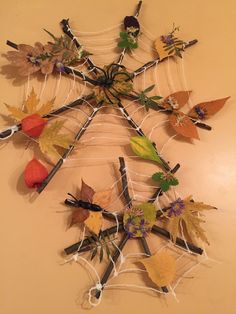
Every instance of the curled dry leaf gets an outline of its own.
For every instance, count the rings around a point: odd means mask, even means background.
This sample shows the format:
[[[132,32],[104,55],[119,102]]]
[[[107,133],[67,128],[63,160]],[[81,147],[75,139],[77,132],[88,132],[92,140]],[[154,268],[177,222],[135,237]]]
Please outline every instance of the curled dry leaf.
[[[159,287],[167,286],[168,285],[174,280],[176,273],[176,263],[174,257],[166,252],[162,251],[160,253],[156,253],[155,255],[145,258],[139,261],[144,265],[146,269],[151,280]]]
[[[177,133],[185,137],[197,139],[199,139],[197,128],[190,118],[183,113],[181,112],[173,112],[169,117],[169,121],[171,125]]]
[[[194,118],[198,119],[203,120],[207,119],[218,112],[221,108],[222,109],[226,102],[230,97],[226,97],[226,98],[219,99],[207,102],[204,102],[197,105],[192,108],[188,115]]]

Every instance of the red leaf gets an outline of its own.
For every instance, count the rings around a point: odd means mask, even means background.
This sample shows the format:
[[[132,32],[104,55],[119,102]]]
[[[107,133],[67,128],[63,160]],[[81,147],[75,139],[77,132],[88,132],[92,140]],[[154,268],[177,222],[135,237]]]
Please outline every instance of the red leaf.
[[[46,123],[46,120],[41,117],[41,116],[37,114],[33,114],[29,116],[28,116],[21,121],[22,127],[23,132],[32,137],[39,137],[43,130]]]
[[[208,118],[218,112],[225,104],[225,102],[231,97],[227,97],[225,98],[219,99],[207,102],[204,102],[197,105],[192,108],[188,115],[194,118],[203,120]]]
[[[24,180],[27,187],[31,188],[35,188],[39,187],[42,181],[47,177],[48,173],[47,169],[36,159],[34,158],[28,163],[24,171]]]
[[[71,221],[69,227],[73,226],[75,224],[83,222],[88,218],[90,213],[89,212],[88,210],[81,208],[77,208],[79,209],[74,210],[71,216]]]
[[[82,180],[82,184],[80,194],[80,199],[84,201],[92,203],[94,194],[95,194],[95,191]]]
[[[164,100],[164,106],[167,108],[173,109],[177,110],[181,108],[188,102],[190,95],[191,91],[179,91],[167,96]]]
[[[199,137],[196,126],[193,124],[189,117],[187,117],[184,113],[180,112],[175,112],[169,116],[169,121],[172,126],[177,133],[180,134],[185,137],[199,139]]]

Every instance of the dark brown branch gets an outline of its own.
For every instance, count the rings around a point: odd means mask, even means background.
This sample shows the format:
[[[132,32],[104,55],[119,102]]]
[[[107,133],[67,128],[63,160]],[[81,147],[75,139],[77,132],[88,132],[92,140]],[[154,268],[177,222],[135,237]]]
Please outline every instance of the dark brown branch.
[[[131,198],[129,194],[128,185],[127,175],[126,173],[125,162],[123,157],[119,157],[120,166],[119,170],[121,174],[122,185],[122,189],[124,197],[126,202],[126,206],[130,208],[131,206],[132,208],[132,202]]]
[[[154,101],[152,101],[152,105],[151,105],[148,107],[156,111],[160,111],[160,109],[162,113],[168,114],[172,114],[173,112],[173,110],[171,109],[167,109],[160,104]],[[203,129],[211,131],[212,127],[204,123],[200,122],[198,122],[198,120],[186,114],[187,118],[188,116],[192,122],[198,127]],[[139,100],[139,97],[135,95],[131,94],[127,94],[129,95],[123,95],[127,98],[133,100]]]
[[[66,74],[72,74],[77,76],[83,79],[83,81],[89,82],[91,84],[95,86],[99,85],[98,84],[97,81],[92,79],[84,74],[83,73],[83,72],[76,70],[71,69],[70,67],[64,66],[64,71],[65,69]],[[10,46],[15,49],[18,49],[18,45],[8,40],[7,40],[6,44]]]
[[[57,163],[52,169],[48,175],[41,183],[37,190],[38,193],[41,193],[51,180],[57,172],[61,167],[63,163],[73,151],[75,146],[73,143],[65,152],[61,158],[59,159]],[[81,127],[74,139],[75,142],[79,141],[79,140],[84,133],[87,128],[90,124],[97,113],[99,109],[102,105],[102,103],[99,103],[96,108],[94,108],[92,112],[84,124],[82,128]]]
[[[139,237],[142,246],[144,250],[145,253],[149,256],[151,256],[151,252],[149,248],[148,244],[145,237],[141,237],[140,239]],[[167,287],[165,286],[161,287],[161,288],[164,293],[168,293],[169,292]]]
[[[74,101],[67,105],[65,105],[59,108],[54,110],[47,114],[42,116],[44,118],[55,118],[56,115],[63,113],[77,106],[82,105],[84,101],[88,101],[94,98],[94,94],[89,94],[89,95],[78,99]],[[1,132],[0,133],[0,139],[8,138],[8,137],[21,130],[21,123],[18,124],[13,126]],[[12,128],[16,128],[15,129],[13,133]]]
[[[118,105],[122,114],[126,119],[127,121],[138,135],[146,137],[145,134],[138,124],[131,118],[129,114],[125,108],[122,104],[123,103],[119,102]],[[158,155],[163,164],[163,168],[164,167],[166,171],[170,171],[171,169],[168,163],[162,158]],[[157,153],[158,154],[157,150],[156,149],[155,143],[153,143],[153,145]]]
[[[69,36],[76,46],[78,48],[82,47],[81,46],[81,45],[76,38],[73,33],[70,27],[69,23],[69,19],[63,19],[60,23],[60,24],[62,27],[63,32],[68,36]],[[92,71],[95,74],[97,74],[97,71],[94,64],[88,56],[86,59],[86,61],[89,65],[88,69]]]
[[[148,62],[136,70],[132,73],[133,77],[134,77],[141,74],[142,73],[146,70],[154,66],[159,63],[163,62],[164,61],[168,58],[170,57],[166,57],[161,60],[158,58],[154,60]],[[198,40],[196,39],[193,40],[186,43],[184,49],[192,46],[198,42]]]
[[[114,268],[114,264],[117,262],[118,258],[119,257],[122,250],[127,242],[129,238],[129,235],[126,233],[124,233],[124,235],[119,244],[117,249],[114,253],[112,257],[112,262],[111,260],[101,280],[102,290],[110,275]],[[98,300],[101,294],[101,291],[99,290],[97,290],[95,294],[95,296]]]
[[[203,253],[203,249],[200,249],[202,248],[196,246],[193,244],[186,241],[186,242],[182,239],[178,237],[177,236],[175,244],[180,247],[184,249],[189,250],[194,253],[201,255]],[[156,225],[155,224],[152,228],[151,232],[155,234],[157,234],[167,239],[172,240],[172,238],[170,232]]]
[[[64,249],[64,252],[68,255],[78,252],[79,252],[84,249],[91,244],[91,239],[93,239],[93,236],[92,236],[88,238],[87,238],[76,243]],[[106,229],[103,232],[102,230],[100,234],[102,237],[106,237],[116,233],[117,231],[117,226],[113,226],[113,227]],[[124,230],[123,228],[123,224],[121,222],[118,227],[118,232],[120,232]],[[82,244],[81,248],[79,249],[79,248],[82,242]]]

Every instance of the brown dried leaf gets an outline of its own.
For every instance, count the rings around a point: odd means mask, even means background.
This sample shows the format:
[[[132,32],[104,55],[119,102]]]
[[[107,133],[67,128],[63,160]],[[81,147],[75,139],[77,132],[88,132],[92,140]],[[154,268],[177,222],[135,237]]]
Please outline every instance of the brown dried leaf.
[[[71,219],[69,227],[73,226],[75,224],[83,222],[89,217],[89,211],[85,209],[81,208],[77,208],[79,209],[74,210],[71,216]]]
[[[188,102],[191,92],[192,91],[180,91],[173,93],[168,96],[164,99],[163,104],[166,108],[174,109],[177,110],[181,108]],[[173,103],[173,107],[172,108],[171,103]]]
[[[80,194],[80,199],[83,201],[92,203],[93,201],[93,199],[95,192],[93,189],[82,180],[82,182]]]
[[[219,99],[207,102],[204,102],[197,105],[192,108],[188,115],[194,118],[203,120],[207,119],[218,112],[221,108],[222,109],[226,102],[230,97],[226,97],[226,98]],[[201,111],[200,112],[200,113],[197,112]]]
[[[159,287],[167,286],[168,285],[174,280],[176,272],[176,264],[175,260],[172,255],[171,255],[166,252],[162,251],[162,252],[156,254],[150,257],[140,260],[140,261],[145,267],[151,280]]]
[[[110,203],[111,199],[112,189],[109,189],[107,190],[96,192],[95,193],[93,196],[92,202],[95,204],[99,205],[101,208],[105,209]]]
[[[196,127],[188,116],[181,112],[175,112],[169,116],[169,121],[171,125],[177,133],[185,137],[199,139],[199,137],[198,132]]]

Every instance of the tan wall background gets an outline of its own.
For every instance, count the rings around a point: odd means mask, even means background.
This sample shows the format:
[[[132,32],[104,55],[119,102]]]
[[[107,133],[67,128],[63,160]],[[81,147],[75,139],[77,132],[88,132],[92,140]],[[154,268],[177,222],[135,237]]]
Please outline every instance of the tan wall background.
[[[208,214],[206,227],[211,245],[207,250],[210,257],[221,262],[202,265],[195,270],[193,279],[185,279],[177,290],[178,304],[171,295],[164,300],[139,291],[117,290],[106,290],[101,306],[92,310],[92,313],[138,313],[163,314],[176,313],[189,314],[223,313],[232,314],[236,313],[235,299],[236,285],[236,252],[235,248],[236,224],[235,202],[236,180],[236,146],[235,142],[236,96],[235,81],[236,57],[235,31],[236,9],[235,1],[231,0],[160,1],[146,0],[143,6],[141,17],[143,24],[157,36],[169,30],[173,22],[181,26],[183,38],[198,38],[200,42],[185,55],[186,73],[190,88],[194,91],[192,99],[195,103],[232,95],[224,109],[209,122],[213,128],[212,132],[200,131],[201,141],[196,141],[194,145],[181,141],[173,141],[166,151],[166,156],[172,163],[179,161],[182,166],[178,176],[181,182],[180,191],[185,194],[191,193],[198,199],[217,206],[220,210]],[[86,312],[80,305],[81,294],[91,285],[91,281],[84,269],[76,264],[60,266],[61,259],[60,250],[75,241],[79,234],[75,229],[65,232],[67,213],[56,213],[65,209],[61,203],[66,193],[74,189],[81,176],[98,189],[104,188],[114,181],[114,172],[111,165],[85,166],[61,171],[45,193],[32,202],[22,184],[22,180],[17,180],[31,156],[30,151],[24,151],[24,145],[17,145],[17,141],[10,141],[7,145],[3,145],[0,152],[1,164],[0,189],[1,193],[0,236],[1,247],[0,274],[0,313],[5,314],[73,314]],[[69,16],[75,27],[85,31],[97,31],[119,23],[124,16],[132,13],[136,1],[79,0],[55,1],[37,0],[31,1],[1,0],[1,17],[0,50],[3,54],[9,49],[4,45],[7,39],[17,42],[32,43],[37,40],[45,41],[47,38],[40,29],[46,28],[57,34],[59,33],[58,21]],[[2,73],[0,77],[1,87],[0,100],[3,110],[3,102],[14,105],[21,104],[26,84],[15,82]],[[65,183],[65,177],[74,174],[72,181]],[[92,146],[85,156],[93,156]],[[6,64],[6,60],[1,56],[0,65]],[[100,179],[106,170],[106,181]],[[50,89],[45,92],[50,94]],[[1,126],[5,123],[2,119]]]

